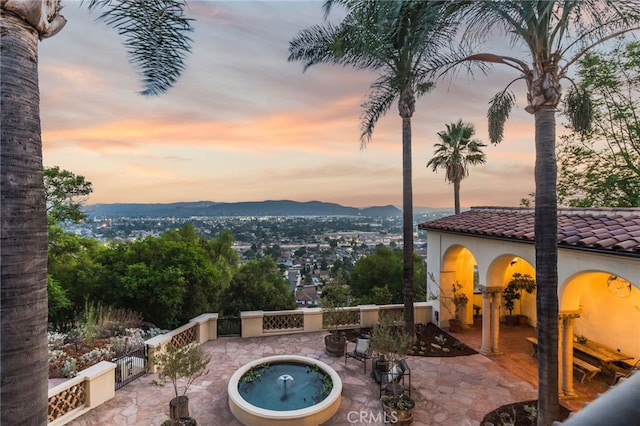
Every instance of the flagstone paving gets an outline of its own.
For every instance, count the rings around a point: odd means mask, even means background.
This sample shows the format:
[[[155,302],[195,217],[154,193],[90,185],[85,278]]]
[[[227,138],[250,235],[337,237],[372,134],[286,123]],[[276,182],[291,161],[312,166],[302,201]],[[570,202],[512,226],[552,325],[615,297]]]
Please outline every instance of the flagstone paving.
[[[368,374],[364,374],[361,362],[351,360],[345,365],[344,358],[332,358],[324,353],[323,332],[243,339],[238,337],[221,338],[201,345],[204,351],[212,356],[208,374],[196,380],[188,392],[190,413],[202,426],[241,426],[228,409],[227,384],[230,377],[237,368],[252,360],[270,355],[287,354],[301,355],[320,360],[334,368],[343,380],[342,402],[338,413],[325,425],[382,425],[378,386]],[[432,425],[453,425],[458,426],[477,425],[488,412],[507,403],[537,398],[536,388],[530,383],[512,373],[487,357],[479,354],[473,356],[444,358],[410,357],[412,396],[416,402],[413,425],[417,426]],[[169,386],[159,387],[151,384],[157,375],[148,374],[116,392],[116,397],[70,423],[76,426],[105,425],[141,425],[158,426],[169,417],[168,405],[173,395],[173,388]]]

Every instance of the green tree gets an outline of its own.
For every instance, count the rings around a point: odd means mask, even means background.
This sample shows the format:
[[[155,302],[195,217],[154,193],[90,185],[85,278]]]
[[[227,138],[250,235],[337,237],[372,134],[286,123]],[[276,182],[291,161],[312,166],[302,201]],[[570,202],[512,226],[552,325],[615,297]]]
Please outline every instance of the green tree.
[[[48,314],[48,320],[56,327],[67,326],[82,312],[86,299],[94,300],[101,292],[96,279],[101,273],[102,266],[100,259],[106,248],[94,239],[80,236],[65,231],[61,226],[51,224],[49,228],[48,261],[47,270],[51,279],[59,285],[61,290],[69,301],[70,305],[64,304]],[[49,298],[57,296],[49,292]]]
[[[558,202],[563,205],[578,207],[605,206],[610,207],[640,207],[640,43],[619,41],[609,52],[589,52],[579,61],[578,74],[581,80],[576,91],[590,93],[593,116],[592,126],[587,133],[573,129],[571,134],[562,137],[557,150],[558,160]],[[567,101],[567,109],[574,105]]]
[[[102,269],[97,286],[101,291],[95,295],[96,300],[122,308],[134,309],[142,314],[146,320],[164,328],[175,327],[204,312],[218,312],[221,307],[222,292],[228,287],[236,269],[235,256],[224,257],[228,251],[223,245],[231,246],[232,242],[228,233],[222,233],[215,239],[222,239],[224,243],[207,241],[199,235],[193,225],[186,225],[178,229],[166,231],[159,237],[149,237],[142,240],[117,245],[109,249],[101,259]]]
[[[371,295],[371,302],[377,305],[382,305],[391,304],[393,301],[393,296],[391,292],[388,287],[389,286],[383,285],[385,286],[376,286],[372,288]]]
[[[66,292],[59,282],[54,279],[48,273],[47,278],[48,309],[49,321],[53,324],[55,329],[62,327],[63,325],[67,310],[71,309],[73,305],[67,296]]]
[[[318,25],[302,30],[289,43],[290,60],[300,60],[305,62],[305,69],[315,64],[323,63],[373,71],[379,76],[372,84],[368,99],[363,105],[361,142],[364,147],[370,140],[378,120],[388,112],[396,101],[402,124],[403,204],[403,230],[404,248],[403,269],[405,330],[414,335],[413,294],[414,271],[412,166],[411,143],[411,119],[415,111],[416,100],[427,92],[433,85],[429,78],[429,70],[438,54],[438,50],[450,40],[456,28],[440,2],[411,1],[377,1],[337,0],[324,3],[327,15],[334,3],[346,6],[346,16],[339,25]]]
[[[457,123],[446,124],[447,130],[437,133],[441,141],[435,144],[434,156],[427,163],[427,167],[430,167],[435,173],[439,167],[445,170],[445,180],[454,184],[454,198],[455,214],[460,214],[460,183],[469,173],[468,166],[473,165],[482,164],[487,160],[482,148],[487,146],[477,139],[473,139],[475,132],[473,124],[463,123],[461,119]]]
[[[640,2],[636,0],[622,2],[602,0],[568,1],[538,1],[460,2],[467,29],[464,40],[482,40],[498,31],[511,39],[513,44],[522,45],[526,50],[526,60],[490,53],[480,53],[466,56],[459,62],[476,61],[482,64],[502,64],[516,70],[518,75],[504,90],[493,97],[489,110],[489,134],[492,144],[503,140],[504,124],[515,102],[515,96],[508,90],[515,81],[524,80],[527,88],[527,112],[534,115],[536,157],[535,172],[535,235],[537,298],[537,328],[539,355],[538,425],[548,425],[559,418],[558,374],[557,215],[555,138],[556,114],[562,93],[560,83],[572,66],[591,49],[605,41],[637,28],[640,21]],[[579,114],[571,116],[575,123],[588,116],[588,111],[581,109]],[[589,105],[584,102],[577,102],[581,105]]]
[[[2,1],[0,20],[0,76],[1,139],[0,144],[0,190],[3,201],[0,208],[1,225],[0,330],[0,374],[2,407],[0,418],[1,424],[46,424],[48,392],[47,341],[47,221],[43,179],[42,146],[39,106],[38,63],[38,42],[59,32],[65,23],[58,0],[42,1]],[[177,0],[163,0],[151,2],[131,2],[103,0],[89,0],[89,8],[103,9],[101,17],[109,25],[118,29],[124,38],[132,60],[142,72],[144,87],[143,94],[159,94],[172,85],[185,67],[183,60],[190,47],[189,22],[183,15],[183,3]]]
[[[278,310],[295,309],[295,300],[288,283],[281,274],[276,263],[272,258],[267,256],[258,260],[250,261],[242,265],[232,279],[230,284],[223,293],[221,311],[226,315],[237,315],[242,311],[265,310]]]
[[[385,288],[391,295],[390,303],[402,303],[404,290],[403,277],[403,249],[391,249],[381,246],[372,253],[358,260],[355,265],[349,279],[349,284],[352,290],[352,294],[356,297],[359,303],[375,303],[376,297],[379,301],[384,295],[385,290],[374,290],[378,288]],[[424,261],[418,256],[414,254],[413,260],[415,273],[413,286],[412,290],[417,300],[426,300],[425,289],[426,279]]]
[[[82,207],[86,201],[87,197],[93,191],[91,182],[87,181],[84,176],[74,174],[73,172],[55,167],[44,167],[44,180],[47,211],[50,222],[56,223],[67,221],[78,223],[86,218],[86,214],[82,211]]]
[[[273,258],[273,259],[277,261],[282,255],[282,251],[281,247],[277,244],[273,244],[272,247],[270,247],[266,248],[264,252],[265,256],[269,256]]]

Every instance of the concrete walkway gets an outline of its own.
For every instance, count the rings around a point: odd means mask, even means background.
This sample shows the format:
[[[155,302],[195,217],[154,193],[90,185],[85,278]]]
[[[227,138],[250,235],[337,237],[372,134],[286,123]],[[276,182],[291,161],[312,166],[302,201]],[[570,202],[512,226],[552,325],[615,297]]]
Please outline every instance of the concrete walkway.
[[[324,353],[323,332],[243,339],[237,337],[223,338],[205,343],[202,347],[212,358],[207,375],[197,380],[188,392],[190,413],[203,426],[241,426],[229,410],[227,400],[227,383],[234,371],[242,365],[257,358],[280,354],[302,355],[321,360],[335,369],[343,380],[343,395],[340,410],[326,425],[381,425],[381,412],[378,386],[368,374],[364,374],[361,362],[350,360],[346,366],[343,358],[331,358]],[[482,354],[465,357],[437,358],[409,357],[408,361],[412,374],[412,396],[416,401],[413,424],[417,426],[430,425],[464,426],[479,425],[482,419],[489,411],[507,403],[537,398],[537,391],[533,385],[518,377]],[[172,386],[158,387],[150,384],[157,376],[149,374],[117,391],[114,399],[70,423],[77,426],[102,425],[143,425],[158,426],[169,417],[168,405],[173,395]]]

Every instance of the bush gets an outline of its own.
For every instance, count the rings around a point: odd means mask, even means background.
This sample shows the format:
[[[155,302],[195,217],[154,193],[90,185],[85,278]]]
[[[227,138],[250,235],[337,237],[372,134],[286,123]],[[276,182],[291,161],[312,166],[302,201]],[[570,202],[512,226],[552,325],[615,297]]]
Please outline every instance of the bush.
[[[52,332],[48,332],[47,335],[48,345],[49,349],[59,349],[64,345],[66,338],[67,340],[67,335],[63,333]]]

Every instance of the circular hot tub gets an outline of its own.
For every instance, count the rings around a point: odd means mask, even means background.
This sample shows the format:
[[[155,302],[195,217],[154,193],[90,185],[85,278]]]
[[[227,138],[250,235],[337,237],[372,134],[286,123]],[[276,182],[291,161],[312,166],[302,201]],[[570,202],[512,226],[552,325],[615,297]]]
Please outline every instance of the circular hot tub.
[[[231,377],[228,384],[229,406],[236,419],[248,426],[275,425],[290,425],[301,426],[322,424],[331,418],[338,410],[341,402],[342,382],[335,370],[321,361],[306,357],[291,355],[276,355],[255,360],[239,368]]]

